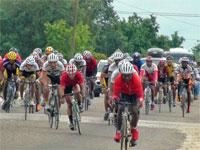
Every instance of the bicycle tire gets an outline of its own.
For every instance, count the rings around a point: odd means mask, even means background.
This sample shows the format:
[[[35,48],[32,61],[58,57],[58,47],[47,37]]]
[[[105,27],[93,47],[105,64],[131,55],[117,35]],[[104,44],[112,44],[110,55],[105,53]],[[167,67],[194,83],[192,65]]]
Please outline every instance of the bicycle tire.
[[[172,110],[172,91],[170,89],[168,92],[168,100],[169,108],[169,112],[173,111]]]
[[[159,100],[159,104],[158,102],[159,108],[159,114],[161,112],[161,108],[162,100],[162,94],[163,90],[161,88],[159,91],[159,97],[158,95]]]
[[[27,120],[27,111],[28,107],[26,101],[25,103],[25,107],[24,105],[25,113],[25,120]]]
[[[48,112],[48,119],[50,128],[52,128],[53,124],[53,116],[51,112]]]
[[[185,115],[185,104],[186,98],[186,94],[187,93],[183,92],[182,97],[182,117],[186,116]]]
[[[58,101],[57,97],[55,97],[55,128],[58,129],[59,123],[59,99]]]
[[[123,119],[123,122],[121,128],[121,150],[124,150],[124,148],[127,148],[127,120],[125,119]]]
[[[78,113],[77,111],[76,115],[76,119],[77,117],[76,122],[78,129],[79,134],[81,135],[81,131],[79,122]]]
[[[150,93],[149,89],[148,92],[146,89],[145,94],[145,114],[148,115],[149,113],[149,108],[150,110],[149,105],[149,99],[150,95],[149,91]]]

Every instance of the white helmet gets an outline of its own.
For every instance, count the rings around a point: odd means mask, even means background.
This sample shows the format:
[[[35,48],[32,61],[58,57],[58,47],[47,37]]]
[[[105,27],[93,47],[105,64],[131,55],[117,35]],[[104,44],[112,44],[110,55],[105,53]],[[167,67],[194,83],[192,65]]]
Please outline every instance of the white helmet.
[[[83,53],[84,58],[86,56],[84,55],[88,52],[91,52],[89,50],[85,50]]]
[[[28,56],[30,57],[27,57],[25,61],[26,61],[26,64],[30,65],[34,65],[35,64],[35,60],[33,56]]]
[[[74,60],[77,62],[81,62],[83,60],[83,56],[80,54],[82,53],[78,53],[74,56]]]
[[[36,48],[32,51],[35,52],[36,52],[40,55],[42,55],[42,49],[40,48]]]
[[[58,56],[56,54],[52,53],[49,55],[48,56],[47,60],[50,62],[57,62],[58,60]]]
[[[119,52],[115,52],[113,56],[114,61],[115,60],[118,60],[123,59],[123,53]]]
[[[63,55],[61,53],[58,53],[56,54],[58,57],[59,60],[62,60],[63,59]],[[55,53],[54,53],[55,54]]]
[[[88,52],[85,52],[85,58],[87,59],[91,59],[92,57],[92,53],[90,51],[86,51]]]
[[[181,59],[181,63],[184,62],[189,62],[189,61],[188,57],[182,57]]]
[[[71,63],[67,65],[66,70],[67,74],[72,74],[76,73],[77,69],[77,67],[73,64]]]
[[[121,60],[118,64],[118,68],[120,69],[123,63],[130,62],[126,59]]]
[[[134,71],[133,65],[129,62],[126,62],[122,64],[120,68],[120,72],[123,74],[132,74]]]
[[[31,55],[32,57],[33,55],[33,57],[36,61],[39,60],[40,56],[39,58],[39,53],[35,52],[34,51]]]

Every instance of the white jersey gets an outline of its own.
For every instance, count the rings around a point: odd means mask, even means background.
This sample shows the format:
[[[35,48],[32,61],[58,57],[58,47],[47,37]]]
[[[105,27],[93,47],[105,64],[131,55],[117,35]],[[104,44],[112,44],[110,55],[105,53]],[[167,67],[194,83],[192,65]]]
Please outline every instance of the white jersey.
[[[115,62],[113,62],[109,67],[108,72],[112,72],[118,68]]]
[[[141,71],[146,71],[144,72],[150,74],[155,73],[153,72],[158,70],[158,69],[156,64],[152,63],[152,64],[149,68],[145,62],[141,67]]]
[[[116,77],[120,74],[118,67],[116,70],[115,69],[111,76],[111,81],[110,82],[114,84],[115,82]],[[138,74],[136,70],[134,69],[133,68],[133,73],[137,75],[138,77]]]
[[[55,69],[52,69],[50,66],[48,61],[46,61],[43,65],[42,71],[43,70],[45,72],[47,72],[47,75],[52,76],[60,76],[61,75],[61,71],[62,73],[65,69],[63,64],[59,61],[58,61],[56,66]]]
[[[177,70],[177,73],[183,77],[184,78],[189,78],[190,75],[194,73],[193,72],[192,68],[188,65],[187,66],[184,70],[182,66],[183,65],[180,65]]]
[[[84,60],[81,61],[80,64],[77,64],[74,59],[73,57],[72,59],[68,62],[73,64],[76,65],[77,69],[81,72],[82,72],[82,69],[85,65],[86,67],[86,61]]]
[[[31,68],[32,69],[28,69],[27,67],[26,60],[24,61],[23,62],[21,65],[19,70],[22,71],[30,72],[34,72],[39,71],[39,67],[37,63],[35,62]]]

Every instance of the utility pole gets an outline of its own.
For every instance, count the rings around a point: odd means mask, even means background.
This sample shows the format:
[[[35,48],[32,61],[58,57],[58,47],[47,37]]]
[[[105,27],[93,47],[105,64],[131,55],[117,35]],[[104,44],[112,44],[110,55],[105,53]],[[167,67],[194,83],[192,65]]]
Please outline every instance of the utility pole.
[[[73,57],[74,53],[75,43],[76,29],[77,15],[78,1],[79,0],[75,0],[75,5],[74,12],[74,16],[73,27],[73,31],[72,42],[71,53],[71,57]]]

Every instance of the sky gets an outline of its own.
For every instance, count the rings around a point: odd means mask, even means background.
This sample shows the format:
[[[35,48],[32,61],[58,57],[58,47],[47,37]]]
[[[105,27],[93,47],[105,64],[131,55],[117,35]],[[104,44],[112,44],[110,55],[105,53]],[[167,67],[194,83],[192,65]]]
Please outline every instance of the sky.
[[[186,39],[182,45],[185,49],[190,49],[197,45],[200,41],[200,0],[114,0],[113,4],[114,8],[114,9],[120,17],[121,19],[123,18],[128,19],[128,16],[132,15],[132,12],[136,12],[140,16],[146,18],[147,16],[148,18],[151,13],[154,13],[157,18],[157,23],[160,25],[159,34],[170,36],[176,31],[178,31],[179,36],[183,36]]]

